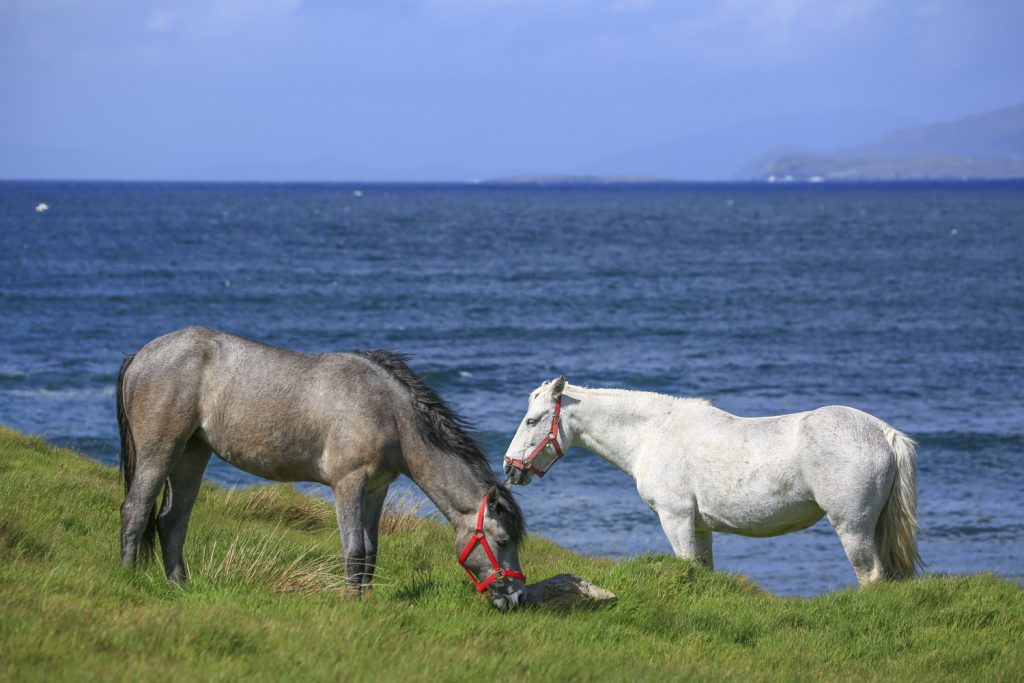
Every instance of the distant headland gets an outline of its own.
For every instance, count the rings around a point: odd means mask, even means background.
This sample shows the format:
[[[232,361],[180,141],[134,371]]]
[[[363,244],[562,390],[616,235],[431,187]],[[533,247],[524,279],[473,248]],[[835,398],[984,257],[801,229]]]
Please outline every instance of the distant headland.
[[[681,181],[669,178],[633,175],[583,175],[561,174],[541,174],[527,175],[514,175],[480,181],[479,184],[494,185],[596,185],[676,183]]]
[[[874,140],[846,149],[825,152],[786,148],[764,155],[744,165],[733,177],[733,181],[784,183],[1024,180],[1024,103],[1002,109],[968,116],[960,119],[895,130]],[[677,177],[638,175],[562,174],[521,174],[476,181],[477,184],[507,186],[564,186],[670,184],[697,182]]]
[[[1004,109],[978,114],[955,120],[893,131],[877,139],[855,147],[828,153],[811,153],[788,151],[767,155],[746,165],[737,175],[737,179],[773,182],[969,180],[991,180],[1024,179],[1024,103]]]

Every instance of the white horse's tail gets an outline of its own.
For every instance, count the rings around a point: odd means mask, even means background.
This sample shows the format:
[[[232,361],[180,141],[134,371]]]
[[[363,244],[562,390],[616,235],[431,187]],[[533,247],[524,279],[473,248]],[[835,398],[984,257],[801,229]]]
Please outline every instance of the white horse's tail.
[[[904,434],[883,422],[883,433],[895,457],[896,473],[891,491],[876,526],[876,540],[887,576],[891,578],[904,578],[913,576],[918,566],[924,565],[918,552],[916,534],[918,527],[916,519],[917,503],[915,442]]]

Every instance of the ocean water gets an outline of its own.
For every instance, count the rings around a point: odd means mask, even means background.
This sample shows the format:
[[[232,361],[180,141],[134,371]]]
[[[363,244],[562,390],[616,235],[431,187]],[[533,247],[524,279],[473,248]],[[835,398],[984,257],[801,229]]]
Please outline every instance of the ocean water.
[[[411,353],[415,368],[471,421],[496,470],[534,386],[561,373],[578,385],[628,387],[709,398],[722,408],[743,416],[778,414],[833,404],[853,405],[885,420],[919,440],[921,553],[934,573],[991,571],[1020,580],[1024,559],[1024,185],[791,186],[734,185],[501,188],[482,186],[4,183],[0,187],[0,422],[72,446],[107,464],[117,460],[114,382],[122,355],[181,325],[203,324],[309,352],[383,347]],[[543,480],[518,491],[532,530],[582,552],[616,557],[670,549],[656,518],[639,499],[631,479],[590,453],[575,448]],[[779,594],[813,595],[855,584],[836,534],[824,521],[807,530],[767,540],[715,534],[716,569],[741,573]],[[214,458],[207,477],[230,486],[254,483],[254,479]]]

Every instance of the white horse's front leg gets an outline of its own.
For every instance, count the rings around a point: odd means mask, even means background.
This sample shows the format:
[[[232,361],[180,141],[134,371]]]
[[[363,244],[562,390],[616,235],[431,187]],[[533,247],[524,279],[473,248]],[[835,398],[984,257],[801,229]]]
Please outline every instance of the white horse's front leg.
[[[695,559],[709,568],[713,568],[713,561],[711,532],[696,530],[692,512],[680,514],[661,510],[658,514],[663,528],[676,556],[685,559]]]

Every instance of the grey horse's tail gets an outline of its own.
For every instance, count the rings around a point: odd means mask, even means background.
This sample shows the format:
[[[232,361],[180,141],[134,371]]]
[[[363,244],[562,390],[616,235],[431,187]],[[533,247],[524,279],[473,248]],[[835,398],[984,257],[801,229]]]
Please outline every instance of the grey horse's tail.
[[[895,457],[896,469],[893,486],[886,504],[882,511],[876,526],[876,540],[887,576],[891,578],[906,578],[914,575],[918,566],[923,566],[923,562],[918,552],[916,534],[918,527],[917,521],[916,456],[915,441],[883,422],[883,432]]]
[[[136,450],[130,424],[127,416],[124,395],[125,375],[135,356],[131,354],[125,357],[120,369],[117,384],[116,398],[117,404],[117,416],[119,428],[121,449],[120,454],[120,470],[124,485],[126,499],[131,489],[136,467]],[[155,507],[151,512],[141,539],[139,540],[137,557],[141,559],[148,559],[155,554],[156,512]]]

